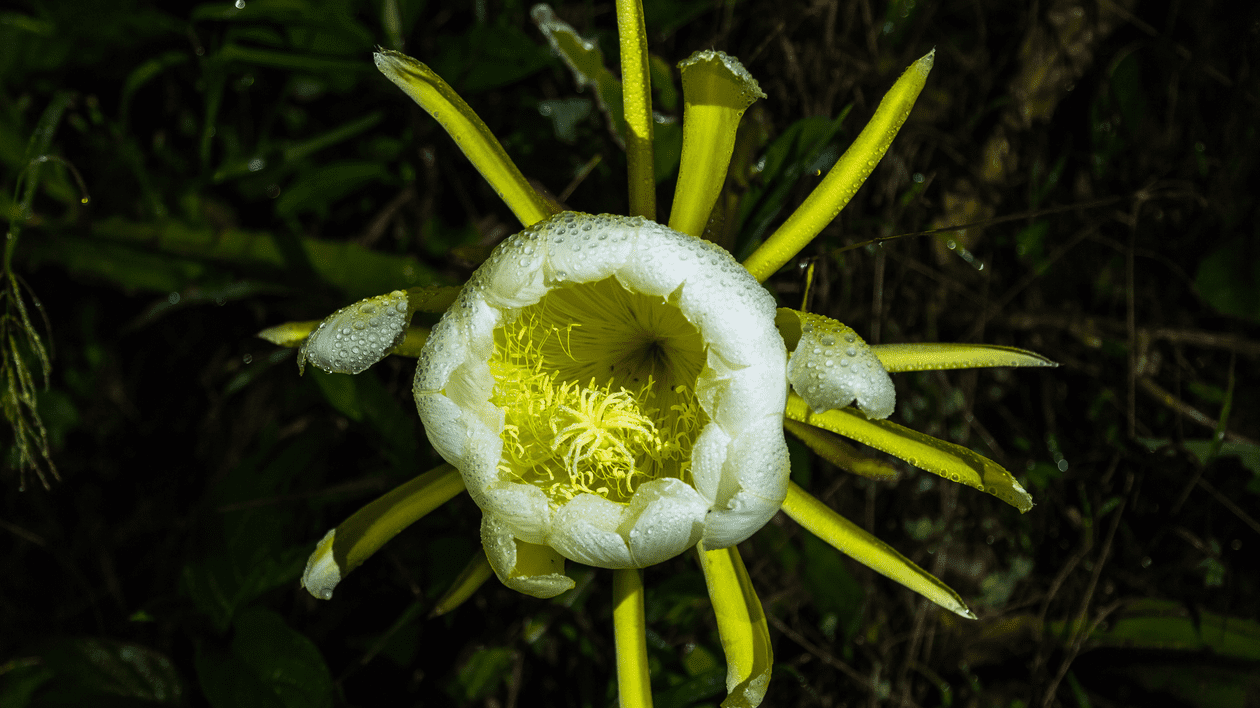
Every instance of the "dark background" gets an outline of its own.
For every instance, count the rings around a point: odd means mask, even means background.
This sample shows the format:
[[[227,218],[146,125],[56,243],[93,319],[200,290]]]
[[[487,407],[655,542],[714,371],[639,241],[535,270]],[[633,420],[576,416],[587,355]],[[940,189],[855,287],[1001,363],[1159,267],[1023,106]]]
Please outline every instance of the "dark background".
[[[463,496],[403,532],[320,603],[297,586],[303,562],[323,533],[375,496],[435,465],[409,397],[412,362],[394,357],[360,376],[298,375],[291,354],[252,336],[282,321],[318,319],[355,299],[410,285],[457,284],[517,223],[438,126],[372,67],[373,46],[400,47],[441,72],[485,120],[526,175],[578,211],[626,213],[624,159],[600,114],[530,21],[528,4],[250,0],[247,5],[85,1],[13,3],[0,12],[0,199],[15,251],[5,277],[4,362],[15,424],[25,425],[39,470],[22,473],[13,434],[4,435],[0,491],[0,706],[612,705],[615,694],[608,574],[570,565],[578,589],[551,602],[520,596],[492,580],[453,614],[427,619],[434,602],[478,549],[479,511]],[[649,49],[672,65],[698,49],[719,48],[740,58],[769,96],[749,111],[729,182],[726,234],[740,256],[786,216],[860,128],[901,69],[935,46],[936,66],[908,122],[868,184],[808,251],[817,269],[810,308],[849,323],[872,342],[965,341],[1026,346],[1063,364],[1059,369],[899,374],[897,422],[980,451],[1016,473],[1038,502],[1028,514],[904,466],[897,483],[871,483],[793,450],[793,478],[960,591],[981,619],[966,623],[845,558],[780,516],[741,548],[771,624],[777,666],[765,705],[1259,706],[1260,405],[1260,240],[1256,203],[1259,10],[1216,2],[697,2],[647,1]],[[650,656],[657,706],[716,704],[724,694],[724,663],[699,569],[685,556],[647,570]],[[614,5],[585,1],[555,8],[585,36],[597,38],[616,72]],[[33,412],[14,397],[19,359],[33,373],[50,456],[40,455]],[[20,291],[53,364],[47,387],[14,298]],[[767,282],[786,305],[800,306],[803,275],[791,267]],[[586,105],[590,112],[567,133],[541,111]],[[839,250],[872,239],[976,222],[981,226]],[[659,186],[660,219],[666,220],[674,181],[667,162]],[[657,81],[656,110],[678,119],[682,108]]]

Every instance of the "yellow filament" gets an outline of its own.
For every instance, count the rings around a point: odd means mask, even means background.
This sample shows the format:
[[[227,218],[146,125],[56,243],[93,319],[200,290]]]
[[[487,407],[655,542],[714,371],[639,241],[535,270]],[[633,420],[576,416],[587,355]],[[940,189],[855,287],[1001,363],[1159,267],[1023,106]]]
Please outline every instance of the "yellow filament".
[[[690,452],[700,414],[694,391],[682,384],[667,389],[651,375],[630,389],[614,379],[601,384],[592,378],[583,382],[562,380],[557,368],[561,364],[570,370],[585,363],[575,358],[571,341],[576,324],[558,327],[531,308],[497,332],[495,353],[489,364],[496,383],[490,402],[504,410],[503,450],[498,469],[519,480],[536,486],[560,503],[587,492],[618,502],[627,502],[639,484],[665,476],[683,478],[688,471]],[[654,404],[664,391],[670,392],[667,411]]]

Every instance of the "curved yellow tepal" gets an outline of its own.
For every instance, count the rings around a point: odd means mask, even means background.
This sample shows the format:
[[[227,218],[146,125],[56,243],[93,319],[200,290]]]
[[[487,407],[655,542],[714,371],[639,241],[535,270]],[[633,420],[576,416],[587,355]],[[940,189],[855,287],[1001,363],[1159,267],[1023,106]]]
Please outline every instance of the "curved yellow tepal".
[[[474,557],[464,568],[451,586],[438,600],[430,613],[430,617],[436,617],[449,613],[461,605],[493,575],[493,571],[484,552],[479,552]]]
[[[968,449],[883,420],[870,420],[851,408],[831,410],[818,414],[812,413],[804,400],[794,393],[789,395],[784,417],[831,431],[899,458],[921,469],[989,493],[1026,513],[1034,505],[1031,496],[1008,471],[987,458]]]
[[[884,461],[866,457],[861,454],[852,446],[831,432],[789,419],[784,419],[784,428],[800,440],[815,453],[832,464],[848,472],[872,479],[888,481],[897,479],[899,475],[896,469]]]
[[[836,217],[877,165],[905,121],[926,80],[934,61],[934,50],[909,66],[881,101],[870,121],[821,182],[794,213],[743,264],[759,281],[763,281],[792,259],[828,224]]]
[[[977,619],[958,594],[941,581],[862,528],[841,516],[794,483],[789,483],[788,494],[781,508],[786,514],[806,529],[838,550],[879,573],[922,595],[940,606],[968,619]]]
[[[309,320],[311,321],[290,322],[270,327],[258,332],[256,336],[278,346],[294,348],[300,346],[322,321],[319,320]]]
[[[725,181],[739,123],[746,109],[756,100],[765,96],[756,81],[737,59],[719,51],[708,50],[695,53],[678,65],[682,75],[684,103],[683,144],[678,178],[669,221],[669,228],[696,236],[702,234]]]
[[[400,52],[387,50],[375,53],[374,57],[377,68],[438,121],[459,146],[466,156],[524,225],[529,226],[556,212],[531,186],[508,156],[499,142],[472,109],[444,80],[423,63]]]
[[[873,345],[871,349],[887,371],[892,373],[913,371],[1003,367],[1058,367],[1057,363],[1037,353],[1013,347],[993,345],[950,343],[905,343],[898,344]]]
[[[458,470],[450,464],[444,464],[394,489],[364,507],[326,534],[308,560],[301,583],[314,597],[326,600],[331,599],[335,586],[348,574],[403,529],[466,489]]]
[[[722,703],[722,708],[755,708],[762,702],[770,681],[773,658],[766,618],[736,546],[708,552],[701,544],[696,547],[717,622],[720,638],[727,663],[727,697]]]

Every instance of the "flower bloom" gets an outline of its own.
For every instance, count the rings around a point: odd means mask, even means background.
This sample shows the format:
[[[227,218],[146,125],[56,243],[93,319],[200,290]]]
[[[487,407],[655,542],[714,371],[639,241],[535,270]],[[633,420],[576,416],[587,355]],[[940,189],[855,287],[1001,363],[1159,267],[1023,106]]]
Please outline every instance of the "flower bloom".
[[[725,548],[746,539],[774,515],[786,497],[789,466],[782,425],[786,394],[786,352],[775,325],[774,299],[723,249],[639,217],[593,216],[566,211],[505,240],[474,275],[427,339],[415,377],[414,395],[433,448],[461,472],[470,495],[484,512],[483,539],[492,567],[507,584],[535,595],[552,596],[573,584],[566,578],[513,580],[515,543],[547,546],[568,559],[603,568],[642,568],[668,559],[702,542],[706,548]]]
[[[533,189],[475,113],[428,66],[394,51],[376,54],[377,67],[440,122],[527,228],[500,244],[462,288],[434,287],[397,291],[348,306],[318,323],[289,323],[261,333],[275,343],[301,347],[298,364],[357,374],[390,353],[420,357],[412,389],[428,440],[448,463],[417,477],[361,509],[325,536],[309,560],[302,583],[314,596],[329,600],[341,579],[406,526],[466,489],[481,510],[483,550],[434,610],[439,614],[456,607],[493,574],[509,587],[537,597],[552,597],[574,586],[564,571],[565,559],[612,570],[619,691],[623,706],[650,706],[641,569],[694,548],[706,580],[727,661],[727,706],[757,707],[767,690],[773,658],[766,619],[736,547],[781,510],[811,532],[850,556],[961,616],[974,618],[957,592],[790,482],[785,427],[822,457],[858,472],[864,464],[832,432],[858,441],[941,476],[983,490],[1027,512],[1032,498],[1005,469],[969,450],[890,423],[896,398],[889,372],[993,366],[1053,366],[1040,355],[1008,347],[942,344],[867,345],[850,327],[819,315],[779,307],[760,283],[797,255],[837,215],[884,154],[926,80],[934,54],[921,57],[897,81],[862,132],[803,204],[741,266],[725,250],[700,239],[721,190],[741,115],[763,93],[737,60],[719,52],[700,52],[681,64],[684,94],[683,148],[669,226],[655,223],[651,107],[641,6],[631,0],[618,0],[631,217],[561,212]],[[540,28],[575,71],[596,52],[543,5],[532,13]],[[416,311],[445,313],[431,331],[408,324]]]

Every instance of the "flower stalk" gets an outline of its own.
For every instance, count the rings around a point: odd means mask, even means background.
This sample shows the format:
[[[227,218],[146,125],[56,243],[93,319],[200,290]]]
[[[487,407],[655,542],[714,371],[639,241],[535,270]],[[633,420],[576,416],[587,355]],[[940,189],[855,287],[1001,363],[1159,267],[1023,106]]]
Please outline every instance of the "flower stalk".
[[[650,708],[653,704],[650,685],[650,677],[646,645],[646,623],[642,569],[631,568],[615,570],[613,574],[613,615],[616,659],[620,707],[625,708]]]

